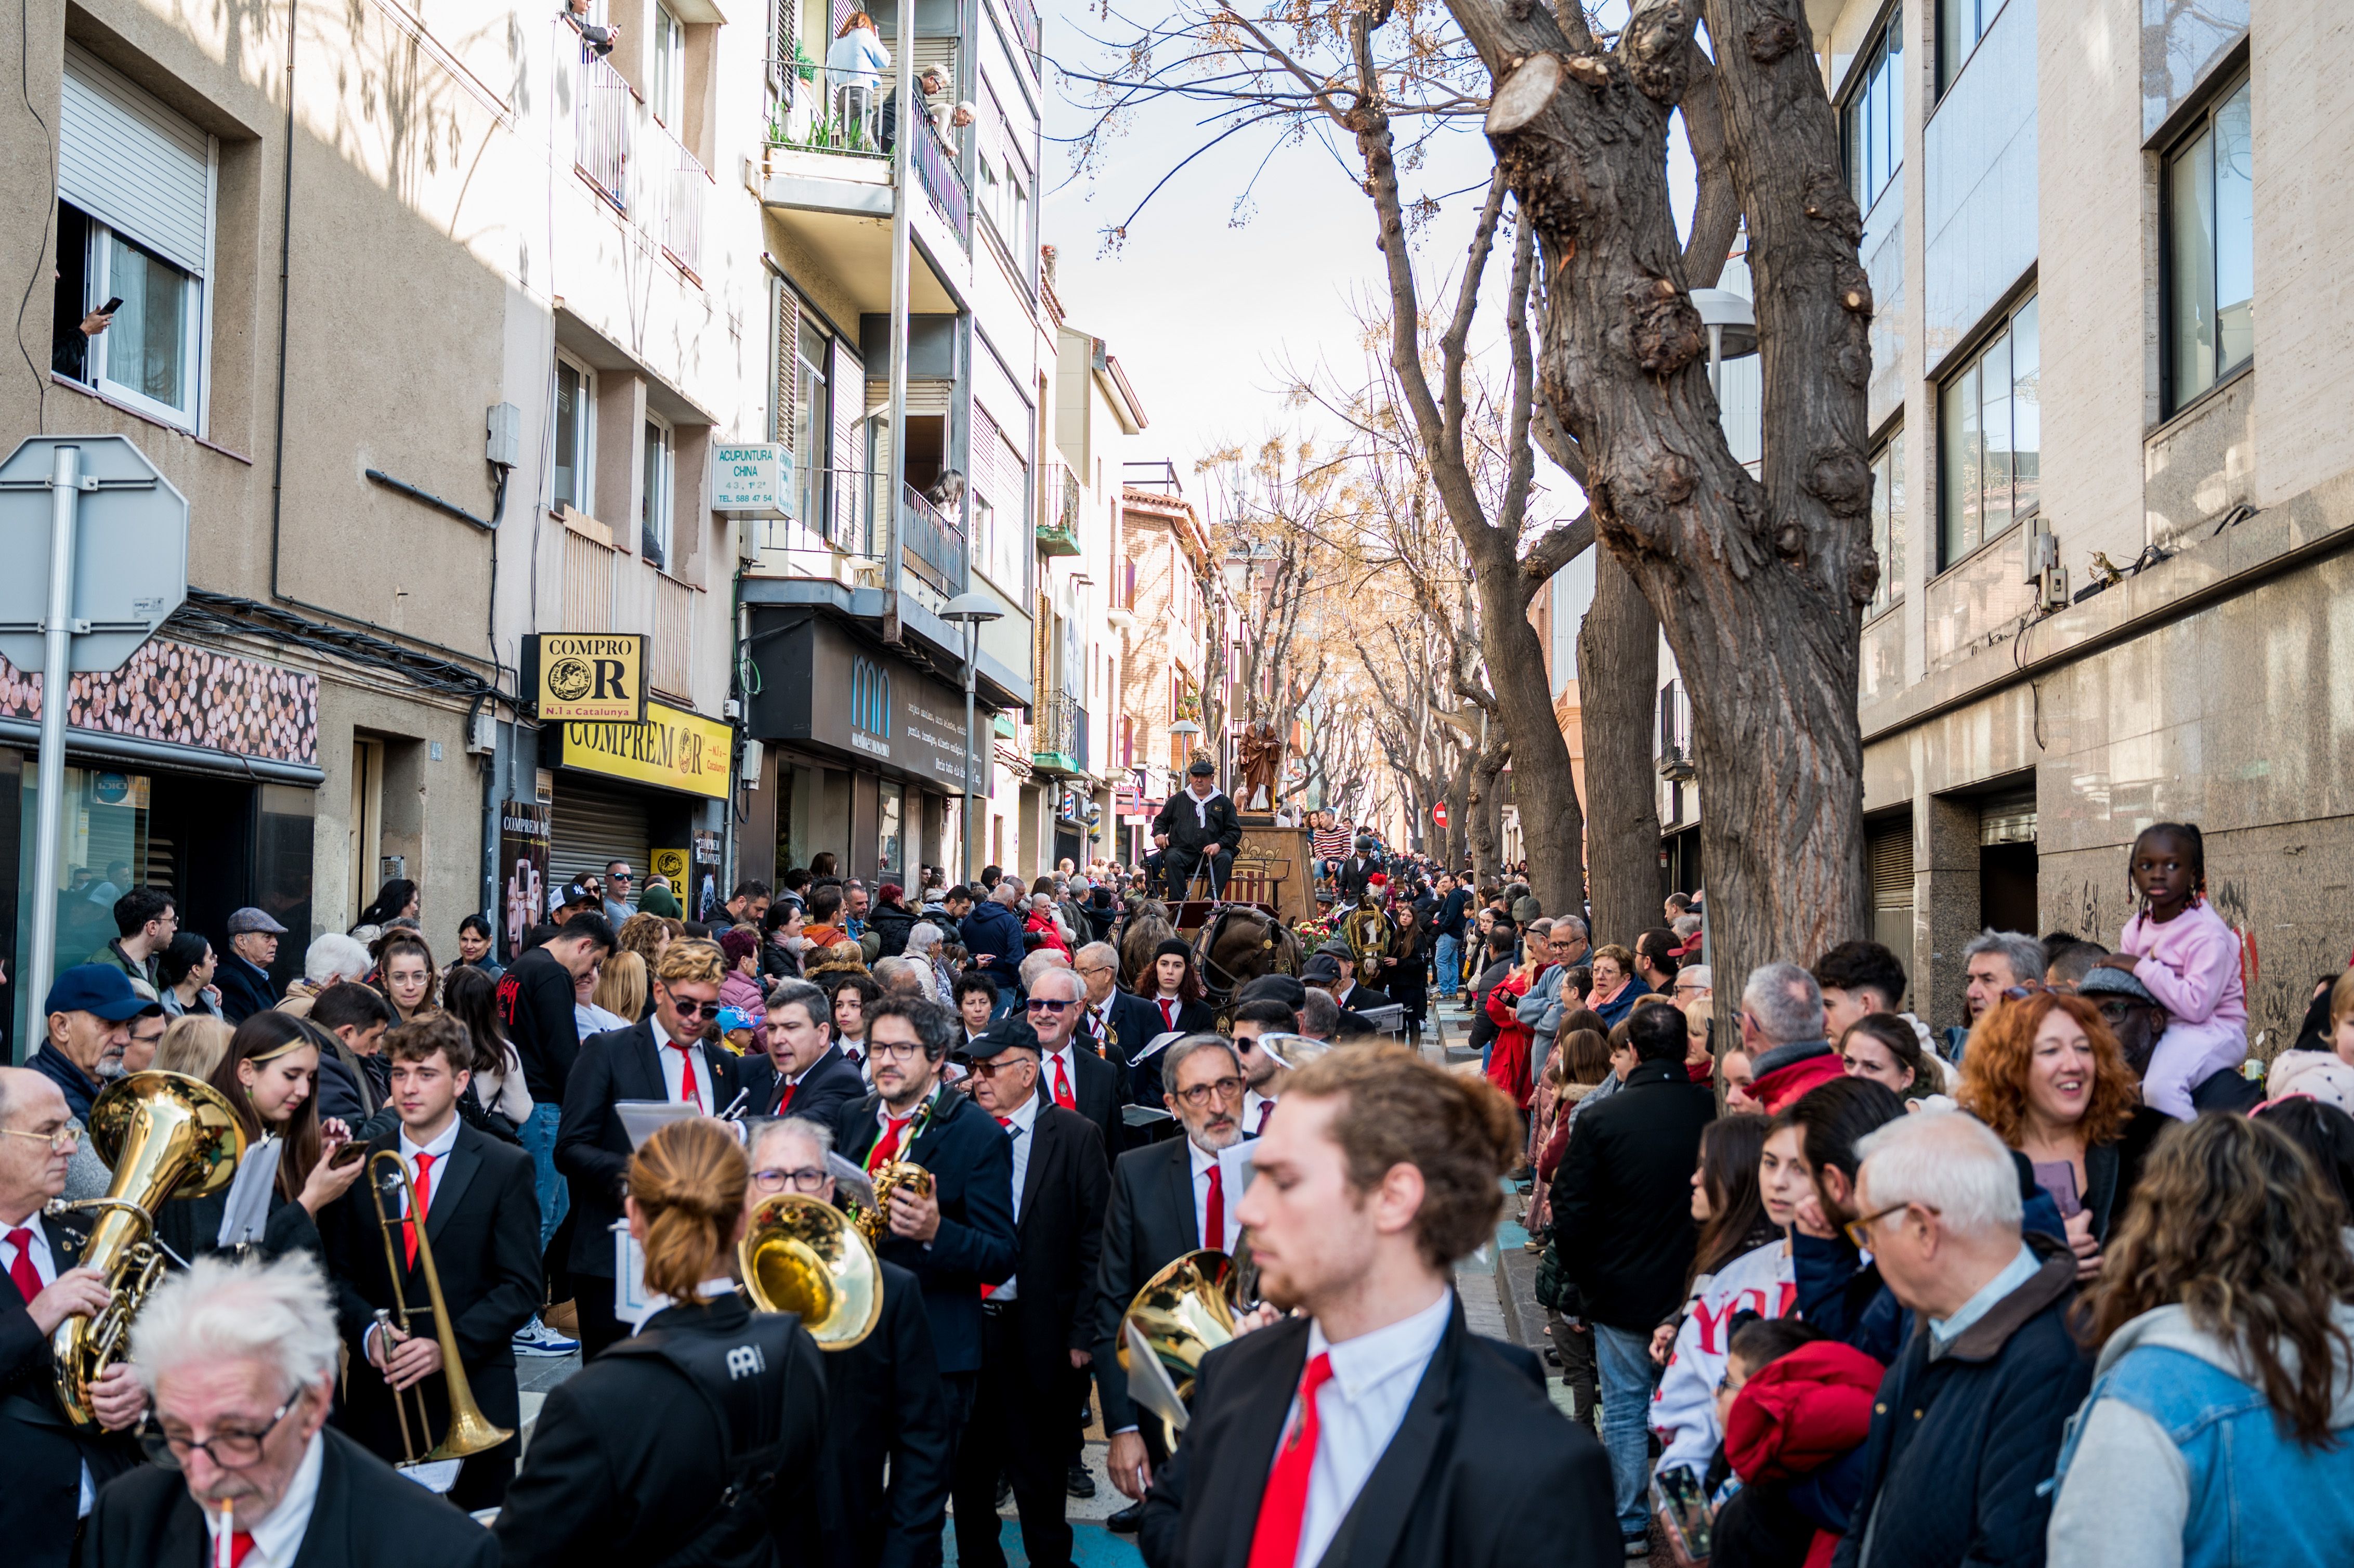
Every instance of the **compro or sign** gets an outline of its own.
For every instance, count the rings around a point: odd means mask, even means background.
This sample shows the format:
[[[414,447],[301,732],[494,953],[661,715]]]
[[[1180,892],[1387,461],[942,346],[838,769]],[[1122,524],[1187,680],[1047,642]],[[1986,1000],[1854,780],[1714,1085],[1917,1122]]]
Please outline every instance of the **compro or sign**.
[[[640,723],[570,721],[562,729],[562,764],[645,784],[719,799],[729,797],[733,736],[729,726],[658,703],[646,704],[647,719]]]
[[[534,693],[542,722],[599,721],[637,723],[649,717],[643,683],[647,639],[641,634],[543,634],[529,640],[536,649]]]
[[[777,443],[715,444],[712,449],[712,506],[717,512],[777,519],[788,517],[793,487],[793,457],[789,448]]]

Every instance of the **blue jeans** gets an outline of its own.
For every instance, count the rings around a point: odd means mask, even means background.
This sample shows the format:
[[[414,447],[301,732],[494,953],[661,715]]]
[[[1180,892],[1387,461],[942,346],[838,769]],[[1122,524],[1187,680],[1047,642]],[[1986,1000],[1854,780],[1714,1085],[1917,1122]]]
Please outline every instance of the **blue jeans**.
[[[1602,1440],[1610,1462],[1616,1508],[1622,1538],[1633,1539],[1648,1532],[1649,1466],[1648,1409],[1659,1372],[1649,1354],[1649,1335],[1592,1323],[1602,1404]]]
[[[1451,1000],[1458,996],[1462,976],[1461,946],[1458,938],[1450,934],[1444,934],[1437,938],[1435,959],[1440,998]]]
[[[560,1118],[560,1105],[535,1102],[530,1115],[518,1128],[518,1139],[533,1160],[535,1191],[541,1213],[540,1245],[543,1252],[568,1210],[568,1187],[555,1167],[554,1154]]]

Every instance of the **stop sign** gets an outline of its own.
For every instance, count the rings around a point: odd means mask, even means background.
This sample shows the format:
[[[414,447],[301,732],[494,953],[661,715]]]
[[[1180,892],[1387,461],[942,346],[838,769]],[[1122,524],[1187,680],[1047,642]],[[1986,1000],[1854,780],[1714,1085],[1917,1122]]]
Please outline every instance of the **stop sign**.
[[[1442,830],[1447,827],[1448,820],[1448,811],[1446,801],[1434,802],[1430,810],[1431,821],[1435,827]]]

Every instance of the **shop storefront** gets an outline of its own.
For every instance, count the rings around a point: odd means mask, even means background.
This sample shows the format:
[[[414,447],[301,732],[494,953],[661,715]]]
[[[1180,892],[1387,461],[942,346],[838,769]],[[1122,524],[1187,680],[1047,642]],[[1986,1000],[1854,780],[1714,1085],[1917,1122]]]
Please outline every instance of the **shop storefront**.
[[[318,682],[316,676],[160,638],[141,648],[119,671],[72,678],[57,880],[58,901],[55,969],[79,964],[116,935],[111,907],[122,892],[142,884],[172,890],[185,928],[207,935],[224,951],[228,915],[247,905],[264,908],[297,937],[281,944],[276,969],[281,982],[299,974],[312,918],[313,826],[318,783]],[[15,983],[29,958],[36,858],[40,683],[0,661],[0,874],[12,890],[10,927],[0,935],[0,952],[7,960],[0,1016],[12,1062],[27,1054],[26,1004]]]
[[[626,861],[636,874],[632,902],[658,867],[671,875],[683,907],[698,914],[717,888],[716,842],[724,826],[731,777],[733,732],[726,723],[650,701],[644,723],[574,721],[542,729],[542,766],[550,768],[547,884],[551,895],[584,873],[602,875],[612,860]]]
[[[911,662],[807,610],[790,610],[755,617],[755,640],[760,687],[748,705],[748,727],[766,748],[761,787],[773,791],[775,869],[809,865],[817,853],[832,851],[843,875],[916,887],[924,867],[955,863],[961,787],[964,702],[960,692]],[[748,843],[742,857],[748,874],[760,875],[765,845]]]

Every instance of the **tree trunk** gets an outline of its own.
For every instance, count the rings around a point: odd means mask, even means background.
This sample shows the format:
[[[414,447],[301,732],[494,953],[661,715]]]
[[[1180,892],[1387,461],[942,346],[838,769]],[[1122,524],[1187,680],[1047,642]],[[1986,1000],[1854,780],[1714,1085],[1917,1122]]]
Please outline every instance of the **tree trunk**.
[[[1543,645],[1526,613],[1530,597],[1511,536],[1490,528],[1475,559],[1475,576],[1480,598],[1481,635],[1488,678],[1496,700],[1496,716],[1511,750],[1512,791],[1524,842],[1531,888],[1547,912],[1581,911],[1585,902],[1585,821],[1546,676]]]
[[[1594,599],[1580,630],[1577,662],[1587,793],[1593,941],[1630,944],[1642,930],[1659,925],[1661,910],[1657,786],[1650,743],[1658,683],[1658,621],[1637,583],[1607,551],[1596,554]]]
[[[1501,886],[1503,880],[1500,840],[1500,775],[1510,755],[1510,747],[1500,736],[1493,736],[1473,762],[1465,818],[1469,839],[1469,853],[1474,870],[1475,886]]]
[[[1449,821],[1445,839],[1444,863],[1447,869],[1460,873],[1469,860],[1469,803],[1476,754],[1470,747],[1464,747],[1451,774],[1447,793],[1449,813]]]
[[[1856,704],[1860,615],[1877,581],[1867,530],[1872,482],[1863,440],[1872,291],[1857,257],[1861,218],[1849,192],[1801,0],[1704,0],[1728,149],[1747,223],[1764,375],[1764,478],[1753,478],[1731,454],[1707,375],[1706,333],[1689,298],[1666,179],[1664,146],[1671,109],[1703,60],[1692,35],[1692,7],[1643,3],[1606,53],[1579,13],[1500,0],[1448,0],[1514,111],[1489,126],[1505,176],[1541,246],[1546,287],[1541,370],[1546,398],[1585,456],[1598,535],[1659,613],[1692,702],[1712,953],[1723,999],[1756,963],[1808,959],[1862,931],[1861,738]],[[1541,89],[1505,95],[1507,78]]]

